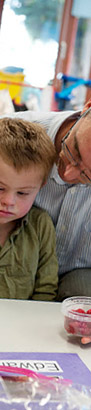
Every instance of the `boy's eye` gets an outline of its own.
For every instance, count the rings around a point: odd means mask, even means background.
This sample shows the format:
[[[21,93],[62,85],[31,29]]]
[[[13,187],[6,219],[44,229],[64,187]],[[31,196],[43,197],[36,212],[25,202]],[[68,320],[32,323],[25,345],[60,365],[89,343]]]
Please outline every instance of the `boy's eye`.
[[[18,195],[22,195],[20,196],[25,195],[29,195],[29,193],[22,192],[18,192]]]

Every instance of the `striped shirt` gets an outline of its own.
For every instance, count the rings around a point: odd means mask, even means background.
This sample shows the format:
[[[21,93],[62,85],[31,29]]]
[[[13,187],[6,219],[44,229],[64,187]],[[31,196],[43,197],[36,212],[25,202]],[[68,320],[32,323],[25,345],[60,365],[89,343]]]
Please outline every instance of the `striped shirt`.
[[[35,205],[44,209],[47,210],[53,221],[54,225],[56,229],[56,239],[57,253],[59,264],[59,275],[74,269],[79,268],[91,267],[91,186],[79,184],[75,185],[66,183],[58,176],[56,165],[55,164],[50,175],[47,183],[40,191],[37,196],[35,201]],[[56,134],[59,128],[65,120],[70,118],[70,116],[74,116],[76,119],[79,114],[70,111],[64,112],[51,112],[45,113],[37,112],[28,111],[13,114],[12,117],[18,117],[28,121],[37,122],[44,127],[46,131],[54,143]]]

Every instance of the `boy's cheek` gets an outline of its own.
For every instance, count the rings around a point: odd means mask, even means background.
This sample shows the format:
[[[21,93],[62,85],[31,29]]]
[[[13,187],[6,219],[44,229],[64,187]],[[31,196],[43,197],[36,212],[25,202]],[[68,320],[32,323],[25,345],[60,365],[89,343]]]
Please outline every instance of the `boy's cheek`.
[[[32,200],[30,201],[26,204],[21,204],[21,206],[18,210],[19,216],[21,216],[21,217],[27,214],[28,212],[31,208],[34,201],[35,200]]]
[[[37,194],[39,191],[38,189],[37,192],[35,192],[30,196],[25,199],[22,198],[21,203],[19,201],[18,207],[18,211],[20,215],[18,216],[22,217],[28,213],[28,212],[31,208],[33,204]]]

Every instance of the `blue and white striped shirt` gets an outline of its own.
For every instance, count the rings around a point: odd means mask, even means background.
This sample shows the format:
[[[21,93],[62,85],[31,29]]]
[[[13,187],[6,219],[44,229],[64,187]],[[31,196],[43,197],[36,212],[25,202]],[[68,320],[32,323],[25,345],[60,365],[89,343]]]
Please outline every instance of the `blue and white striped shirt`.
[[[52,219],[56,229],[56,233],[57,253],[59,264],[59,274],[78,268],[91,267],[91,186],[79,184],[75,185],[71,185],[62,181],[57,172],[56,164],[52,170],[47,183],[40,191],[35,200],[35,205],[47,210],[50,215]],[[15,114],[11,117],[18,117],[28,121],[37,122],[44,127],[50,137],[54,142],[57,131],[66,118],[70,116],[70,115],[74,115],[73,111],[63,112],[52,112],[45,113],[29,111],[24,112]]]

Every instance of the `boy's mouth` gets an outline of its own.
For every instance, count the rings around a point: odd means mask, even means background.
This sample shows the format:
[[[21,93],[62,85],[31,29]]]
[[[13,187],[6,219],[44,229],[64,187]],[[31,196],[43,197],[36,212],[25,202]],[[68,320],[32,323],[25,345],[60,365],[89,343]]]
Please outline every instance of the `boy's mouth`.
[[[9,215],[15,215],[13,213],[8,211],[0,210],[0,215],[2,215],[6,216],[4,215],[9,216],[7,215],[11,216]]]

